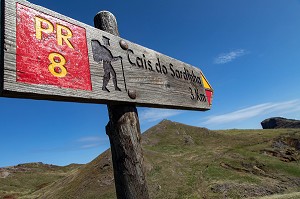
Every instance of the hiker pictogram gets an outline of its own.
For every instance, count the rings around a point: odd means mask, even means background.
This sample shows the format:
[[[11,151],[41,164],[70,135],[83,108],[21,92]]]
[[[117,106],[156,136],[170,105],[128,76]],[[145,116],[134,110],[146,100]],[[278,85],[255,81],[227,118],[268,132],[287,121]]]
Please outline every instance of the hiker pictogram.
[[[117,78],[116,73],[111,63],[116,61],[121,60],[121,64],[122,62],[122,57],[120,56],[114,57],[111,52],[106,46],[102,45],[101,44],[98,40],[92,40],[92,45],[93,57],[95,61],[99,63],[103,62],[103,66],[104,72],[103,81],[102,90],[109,92],[110,92],[107,88],[108,83],[112,74],[112,78],[114,86],[116,91],[121,91],[117,84]]]

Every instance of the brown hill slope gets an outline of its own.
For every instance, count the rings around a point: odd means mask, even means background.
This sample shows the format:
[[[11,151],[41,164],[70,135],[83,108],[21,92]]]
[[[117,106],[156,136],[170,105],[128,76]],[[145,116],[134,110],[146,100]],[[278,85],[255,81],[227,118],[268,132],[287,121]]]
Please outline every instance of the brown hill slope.
[[[72,173],[68,176],[63,179],[57,181],[52,185],[41,190],[29,196],[28,198],[38,197],[39,198],[60,198],[64,199],[71,198],[69,199],[82,198],[114,198],[114,183],[112,167],[111,155],[110,151],[106,151],[88,164],[84,166],[79,170]]]
[[[285,141],[287,138],[300,139],[300,129],[254,130],[238,130],[212,131],[202,128],[189,126],[165,120],[153,127],[143,134],[143,144],[147,174],[147,179],[151,198],[179,198],[238,198],[255,197],[300,191],[300,177],[299,150]],[[48,186],[33,193],[23,198],[53,198],[57,199],[78,198],[98,198],[102,199],[115,198],[110,151],[106,151],[90,163],[78,170]],[[285,156],[289,158],[280,157]]]

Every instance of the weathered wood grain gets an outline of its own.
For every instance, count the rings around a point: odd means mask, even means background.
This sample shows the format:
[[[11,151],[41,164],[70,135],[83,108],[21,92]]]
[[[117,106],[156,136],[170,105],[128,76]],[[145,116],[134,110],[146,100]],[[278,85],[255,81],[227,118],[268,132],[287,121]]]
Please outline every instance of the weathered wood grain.
[[[3,52],[4,46],[4,0],[0,0],[0,96],[2,93],[3,88],[4,74],[4,50]]]
[[[136,107],[132,104],[116,105],[108,104],[108,111],[110,120],[106,127],[106,132],[110,139],[115,181],[116,193],[118,199],[149,199],[147,183],[145,177],[144,160],[141,142],[141,133],[138,115]],[[115,35],[119,36],[117,22],[113,14],[106,11],[102,11],[97,14],[94,19],[95,27]]]
[[[212,107],[208,102],[201,78],[201,70],[197,68],[152,50],[141,46],[109,33],[100,30],[42,7],[32,4],[24,0],[2,0],[5,4],[5,23],[0,27],[4,27],[4,43],[0,50],[4,53],[4,63],[1,64],[3,76],[2,95],[8,97],[19,97],[39,99],[70,101],[93,103],[109,103],[113,104],[128,103],[132,103],[138,106],[157,107],[178,109],[199,110],[208,110]],[[50,16],[84,28],[86,32],[86,38],[88,53],[91,84],[92,84],[92,91],[78,89],[66,88],[61,86],[46,84],[33,84],[17,82],[16,58],[21,55],[16,55],[17,46],[16,45],[16,2]],[[107,89],[111,92],[103,91],[103,78],[105,74],[103,68],[103,63],[97,63],[94,59],[92,44],[92,40],[98,40],[103,46],[105,43],[105,38],[108,38],[110,45],[106,47],[114,57],[122,57],[122,63],[120,59],[111,63],[116,73],[118,87],[121,91],[115,89],[112,78],[108,82]],[[184,75],[185,70],[195,74],[196,81],[187,80]],[[119,43],[122,39],[128,46],[127,50],[122,48]],[[196,88],[200,97],[194,97]],[[161,66],[165,66],[165,70],[160,71]],[[178,72],[176,78],[176,69]],[[33,59],[29,56],[28,59]]]
[[[110,121],[106,127],[106,131],[110,138],[112,157],[114,170],[114,174],[116,193],[118,199],[149,199],[147,183],[145,176],[144,160],[142,147],[141,142],[141,134],[139,121],[138,119],[136,107],[133,105],[109,105],[109,109]]]

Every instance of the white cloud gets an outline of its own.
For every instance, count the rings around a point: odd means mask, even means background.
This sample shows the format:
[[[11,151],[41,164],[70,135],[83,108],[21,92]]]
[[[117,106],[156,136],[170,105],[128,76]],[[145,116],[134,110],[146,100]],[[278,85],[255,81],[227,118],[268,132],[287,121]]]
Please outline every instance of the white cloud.
[[[82,149],[86,149],[93,148],[97,147],[101,145],[101,143],[96,143],[92,144],[86,144],[81,146],[80,148]]]
[[[32,151],[36,153],[53,152],[60,152],[73,151],[86,149],[95,148],[103,145],[109,143],[109,142],[108,138],[103,138],[99,136],[86,136],[73,141],[74,142],[68,143],[67,143],[64,145],[46,149],[36,149]]]
[[[102,140],[104,139],[99,136],[90,136],[86,137],[83,137],[79,139],[78,138],[78,142],[97,142],[104,141]]]
[[[139,112],[140,121],[145,122],[151,122],[158,121],[164,119],[166,119],[170,117],[178,115],[183,113],[185,111],[176,110],[162,109],[158,109],[150,108]]]
[[[107,141],[108,139],[101,138],[100,136],[88,136],[87,137],[83,137],[77,140],[77,142],[81,143],[80,144],[80,148],[82,149],[86,149],[93,148],[100,146],[104,143],[103,142]]]
[[[222,124],[239,121],[255,117],[260,116],[266,115],[272,113],[276,113],[277,115],[289,113],[299,111],[300,109],[300,100],[291,100],[293,101],[289,101],[276,103],[269,102],[271,103],[266,103],[253,106],[243,109],[239,110],[229,113],[216,116],[209,117],[203,124]]]
[[[246,50],[242,49],[238,49],[227,53],[223,53],[219,55],[219,56],[215,58],[214,63],[217,64],[223,64],[233,61],[233,60],[246,54],[247,54]]]

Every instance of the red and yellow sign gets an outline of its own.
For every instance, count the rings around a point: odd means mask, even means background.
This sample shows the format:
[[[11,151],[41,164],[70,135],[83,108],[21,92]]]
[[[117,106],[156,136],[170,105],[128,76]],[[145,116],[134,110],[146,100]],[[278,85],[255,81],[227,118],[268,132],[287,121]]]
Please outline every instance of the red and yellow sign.
[[[85,29],[81,27],[62,20],[17,3],[17,27],[16,44],[17,42],[16,56],[17,82],[32,84],[37,84],[54,85],[59,87],[86,90],[92,90],[91,80]]]
[[[205,89],[207,99],[210,106],[212,105],[213,94],[213,90],[211,86],[207,80],[203,73],[201,73],[202,81],[203,85]]]

